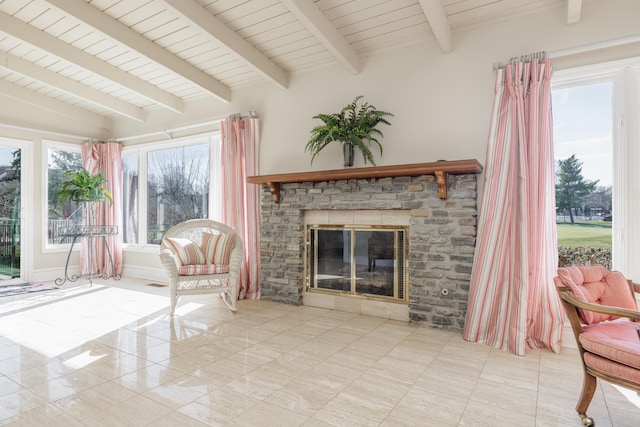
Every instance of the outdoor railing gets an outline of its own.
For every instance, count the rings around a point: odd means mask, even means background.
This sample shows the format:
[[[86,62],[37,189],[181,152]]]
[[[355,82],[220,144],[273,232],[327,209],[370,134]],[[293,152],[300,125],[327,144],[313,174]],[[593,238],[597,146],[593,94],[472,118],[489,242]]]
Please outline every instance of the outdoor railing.
[[[20,272],[20,221],[7,218],[0,218],[0,274],[4,276],[12,277],[18,277]]]
[[[48,221],[48,235],[49,243],[56,244],[60,244],[71,243],[72,237],[68,236],[64,236],[64,231],[71,226],[76,222],[68,219],[54,219]]]

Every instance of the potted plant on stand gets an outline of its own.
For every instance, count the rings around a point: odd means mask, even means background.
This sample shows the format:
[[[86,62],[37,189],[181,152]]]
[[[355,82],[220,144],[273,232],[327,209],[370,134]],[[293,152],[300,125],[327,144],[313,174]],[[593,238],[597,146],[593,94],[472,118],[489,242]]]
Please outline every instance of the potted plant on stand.
[[[105,182],[105,178],[103,173],[92,175],[85,168],[79,171],[66,173],[67,180],[62,182],[60,191],[58,192],[59,202],[62,205],[71,201],[83,204],[84,217],[87,226],[93,225],[94,210],[97,203],[109,198],[111,204],[113,200],[111,193],[104,187]]]
[[[63,181],[58,193],[60,205],[70,202],[82,204],[83,216],[83,226],[73,226],[63,232],[63,236],[72,238],[72,242],[66,262],[64,279],[56,279],[56,284],[61,286],[66,280],[75,281],[81,276],[76,276],[68,277],[68,266],[73,247],[77,239],[85,237],[89,238],[87,258],[87,275],[90,283],[92,283],[92,241],[94,237],[102,237],[117,234],[117,226],[99,225],[94,225],[95,211],[98,203],[108,199],[113,204],[113,198],[111,194],[105,187],[105,178],[103,172],[92,175],[85,168],[79,171],[66,173],[67,180]]]
[[[377,144],[382,156],[383,148],[376,136],[383,137],[382,132],[376,127],[381,123],[391,125],[385,116],[393,116],[393,114],[378,109],[372,105],[365,103],[358,105],[358,101],[364,96],[357,96],[353,102],[342,108],[339,113],[319,114],[313,117],[322,120],[323,124],[313,128],[311,132],[312,136],[305,146],[305,151],[312,154],[311,163],[318,154],[330,143],[336,141],[340,142],[343,148],[344,162],[345,167],[353,166],[354,148],[360,149],[365,164],[369,163],[377,165],[370,147],[372,142]]]

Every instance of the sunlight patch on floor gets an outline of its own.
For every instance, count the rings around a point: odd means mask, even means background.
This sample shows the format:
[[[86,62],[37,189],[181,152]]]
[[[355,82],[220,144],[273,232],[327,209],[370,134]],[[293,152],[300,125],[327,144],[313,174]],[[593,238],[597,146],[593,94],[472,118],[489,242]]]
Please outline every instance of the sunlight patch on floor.
[[[107,287],[94,284],[91,288],[67,289],[58,292],[65,296],[55,299],[56,295],[50,295],[50,299],[46,301],[40,300],[32,306],[24,305],[22,309],[0,317],[0,335],[30,348],[48,357],[54,357],[72,349],[80,347],[86,342],[91,341],[159,311],[168,311],[169,301],[167,297],[119,288]]]
[[[632,390],[627,389],[614,384],[610,384],[623,395],[626,399],[637,407],[640,408],[640,394]]]

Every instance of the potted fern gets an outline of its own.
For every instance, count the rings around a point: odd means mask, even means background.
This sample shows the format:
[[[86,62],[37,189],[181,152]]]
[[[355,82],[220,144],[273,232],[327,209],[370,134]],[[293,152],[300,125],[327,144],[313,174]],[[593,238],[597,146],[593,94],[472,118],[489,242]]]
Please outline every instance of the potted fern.
[[[107,199],[112,203],[113,199],[111,193],[104,187],[105,183],[105,178],[102,172],[92,175],[84,168],[79,171],[73,172],[66,172],[67,180],[63,181],[60,189],[58,193],[59,199],[59,203],[62,205],[69,202],[81,203],[85,209],[86,218],[88,221],[88,225],[92,225],[91,213],[93,206],[97,203]]]
[[[385,117],[394,115],[381,110],[365,102],[359,105],[358,101],[364,96],[357,96],[353,102],[343,107],[339,113],[319,114],[312,118],[321,120],[323,124],[313,128],[311,132],[312,136],[305,146],[305,152],[312,154],[311,163],[320,152],[331,142],[338,141],[343,145],[344,166],[353,166],[354,148],[360,149],[365,164],[369,163],[377,165],[370,147],[372,143],[376,143],[382,156],[383,148],[377,137],[383,137],[382,132],[376,127],[381,123],[391,125]]]

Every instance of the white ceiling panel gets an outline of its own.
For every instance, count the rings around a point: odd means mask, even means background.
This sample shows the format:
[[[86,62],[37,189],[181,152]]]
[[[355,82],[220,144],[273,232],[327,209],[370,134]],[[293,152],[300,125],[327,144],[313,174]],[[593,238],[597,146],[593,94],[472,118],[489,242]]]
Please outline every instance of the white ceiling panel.
[[[30,105],[46,104],[43,108],[58,108],[69,105],[62,114],[86,111],[86,118],[97,123],[102,119],[125,117],[132,120],[144,120],[144,110],[164,108],[179,114],[185,100],[208,96],[214,102],[225,102],[225,90],[231,100],[235,88],[266,82],[286,89],[289,74],[339,63],[351,72],[359,72],[359,57],[395,47],[435,39],[419,0],[63,0],[0,0],[0,58],[9,58],[6,63],[0,62],[0,86],[8,90],[0,94],[15,100],[32,92],[33,97],[24,101]],[[554,7],[566,18],[568,0],[441,0],[449,26],[453,29],[454,48],[456,30],[481,25]],[[574,13],[571,19],[579,19],[580,14]],[[18,90],[9,90],[13,84]]]

